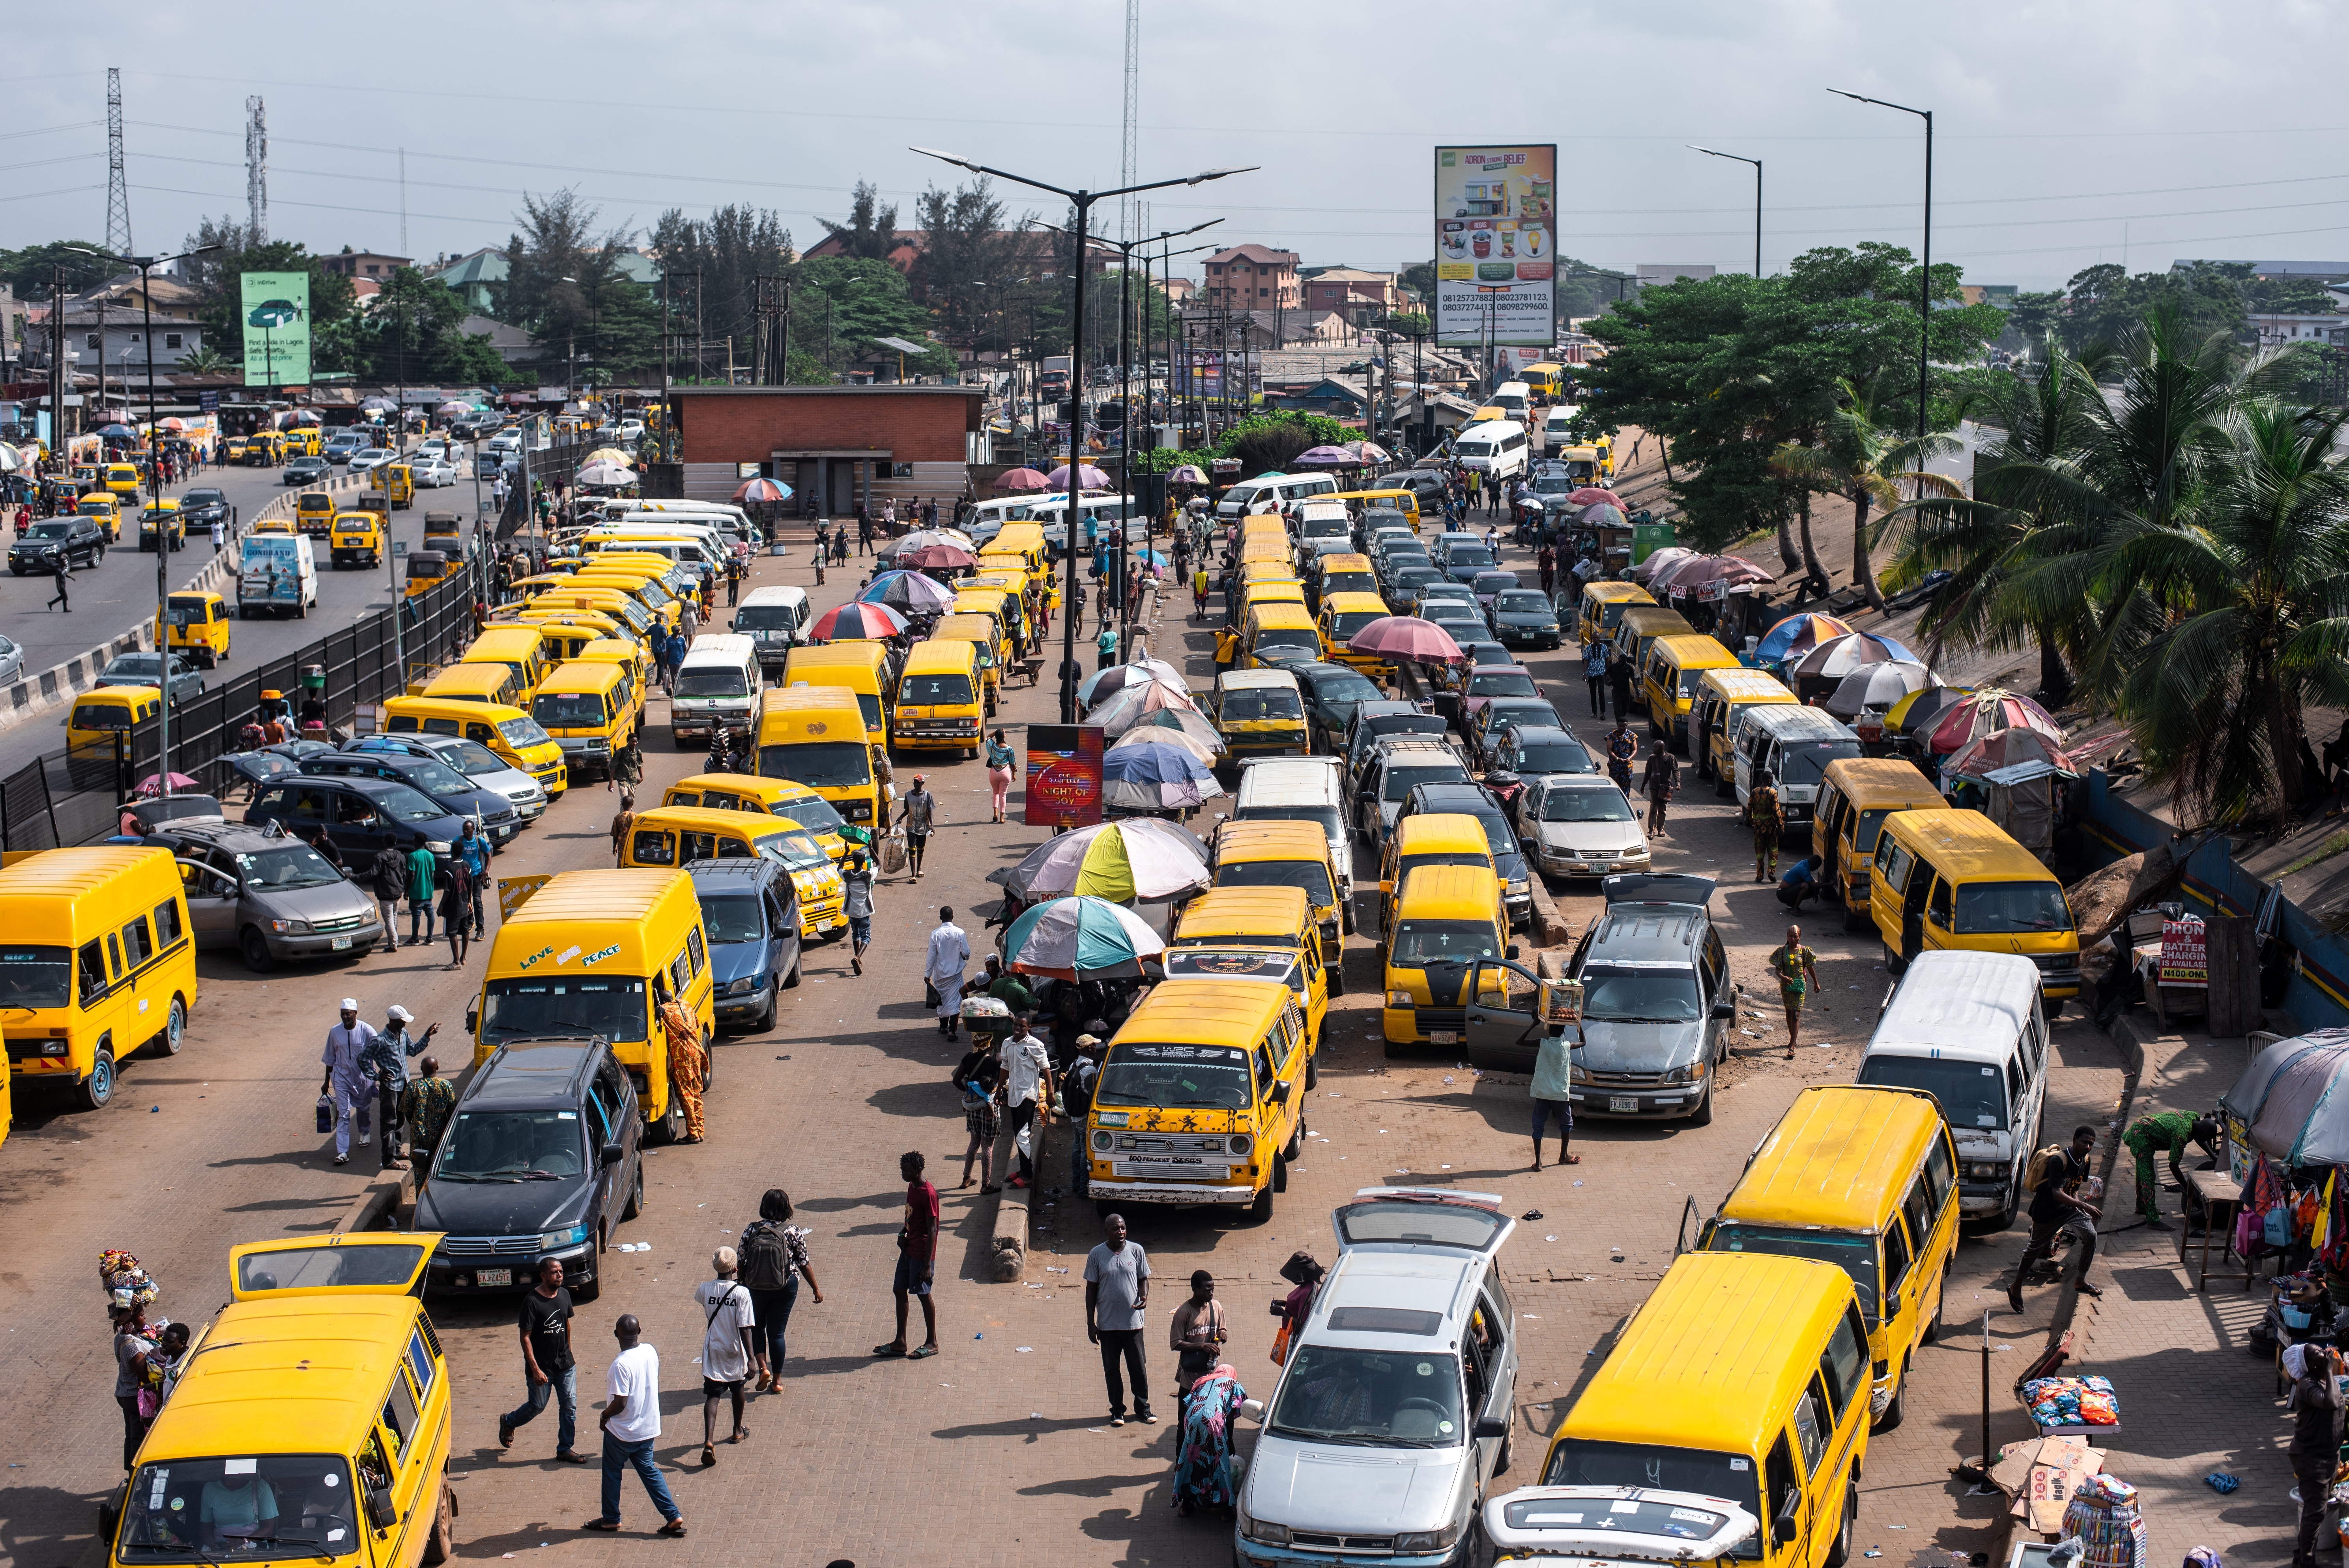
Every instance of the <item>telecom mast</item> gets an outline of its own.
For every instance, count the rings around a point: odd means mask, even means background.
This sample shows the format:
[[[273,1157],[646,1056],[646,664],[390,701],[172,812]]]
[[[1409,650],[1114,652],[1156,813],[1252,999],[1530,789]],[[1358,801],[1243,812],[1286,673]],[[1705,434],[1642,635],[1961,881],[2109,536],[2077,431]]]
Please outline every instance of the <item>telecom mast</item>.
[[[107,73],[107,122],[109,161],[109,177],[106,240],[107,249],[117,257],[131,254],[132,242],[129,213],[124,154],[124,133],[120,76],[119,68],[109,67]]]
[[[258,246],[267,240],[267,140],[264,98],[254,95],[245,100],[248,113],[245,147],[248,177],[249,244]]]

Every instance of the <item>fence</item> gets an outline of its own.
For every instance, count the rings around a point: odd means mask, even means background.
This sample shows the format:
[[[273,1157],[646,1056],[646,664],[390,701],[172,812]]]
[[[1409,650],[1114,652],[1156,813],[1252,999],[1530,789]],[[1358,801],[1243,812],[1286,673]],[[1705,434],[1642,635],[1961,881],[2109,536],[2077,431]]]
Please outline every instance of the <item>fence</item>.
[[[192,778],[202,791],[224,795],[237,779],[222,758],[242,748],[240,734],[258,713],[264,690],[280,691],[298,708],[303,698],[302,672],[310,665],[324,666],[328,725],[348,731],[360,707],[378,705],[463,651],[477,632],[471,609],[484,562],[478,554],[460,573],[388,610],[375,612],[298,651],[245,671],[233,680],[171,707],[171,771]],[[116,832],[119,808],[140,782],[160,771],[161,727],[152,720],[82,746],[70,745],[0,779],[0,844],[10,851],[91,843]],[[395,649],[393,616],[401,616],[398,648]]]

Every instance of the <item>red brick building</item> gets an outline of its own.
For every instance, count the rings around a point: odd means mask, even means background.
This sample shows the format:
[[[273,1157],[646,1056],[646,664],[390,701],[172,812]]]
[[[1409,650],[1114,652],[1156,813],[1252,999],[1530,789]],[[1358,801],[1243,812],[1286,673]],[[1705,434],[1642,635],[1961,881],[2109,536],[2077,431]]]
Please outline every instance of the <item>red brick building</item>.
[[[938,498],[944,505],[967,493],[969,465],[982,459],[984,391],[973,387],[891,385],[864,387],[678,387],[671,389],[679,419],[684,490],[687,499],[729,500],[745,479],[765,475],[792,487],[800,515],[851,515],[861,500],[876,508],[881,500]]]
[[[1230,248],[1210,256],[1205,263],[1206,281],[1202,294],[1205,304],[1230,311],[1258,310],[1294,310],[1301,307],[1297,253],[1250,243]]]

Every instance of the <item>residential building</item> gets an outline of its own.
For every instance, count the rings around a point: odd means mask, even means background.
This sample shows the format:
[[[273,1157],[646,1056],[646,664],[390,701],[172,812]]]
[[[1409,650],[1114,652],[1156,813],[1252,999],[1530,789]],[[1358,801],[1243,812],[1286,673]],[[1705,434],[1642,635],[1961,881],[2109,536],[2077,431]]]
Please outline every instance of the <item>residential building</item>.
[[[2271,314],[2252,313],[2245,318],[2263,348],[2296,343],[2314,343],[2349,346],[2349,317],[2337,314]]]
[[[1205,304],[1229,310],[1295,311],[1302,307],[1298,253],[1249,243],[1217,252],[1205,262]]]
[[[1171,306],[1179,311],[1193,302],[1198,287],[1197,282],[1190,278],[1177,276],[1162,279],[1163,291]]]
[[[507,259],[503,249],[485,247],[460,256],[441,258],[420,268],[424,274],[459,292],[470,310],[482,314],[495,308],[497,286],[503,284],[509,275]],[[657,260],[643,251],[632,249],[620,251],[614,261],[621,275],[649,288],[658,285],[661,273]]]
[[[460,324],[460,330],[466,336],[487,336],[492,347],[509,364],[516,365],[536,362],[544,357],[544,348],[524,330],[478,314],[469,314]]]
[[[1309,313],[1336,313],[1354,326],[1366,325],[1402,308],[1397,274],[1340,266],[1303,269],[1300,273],[1304,304]]]
[[[347,245],[340,253],[318,257],[318,263],[323,269],[354,279],[369,278],[381,282],[389,278],[398,268],[414,265],[414,258],[373,253],[356,252]]]

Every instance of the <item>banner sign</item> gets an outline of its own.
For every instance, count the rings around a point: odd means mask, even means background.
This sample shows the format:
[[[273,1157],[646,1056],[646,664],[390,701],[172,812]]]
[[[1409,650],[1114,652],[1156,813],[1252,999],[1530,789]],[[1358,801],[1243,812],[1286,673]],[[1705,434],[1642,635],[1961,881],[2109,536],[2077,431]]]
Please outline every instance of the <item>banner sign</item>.
[[[1509,346],[1547,349],[1556,341],[1556,144],[1493,147],[1439,147],[1434,150],[1435,341],[1445,346]]]
[[[1023,822],[1065,830],[1102,820],[1102,768],[1105,731],[1095,726],[1029,726]]]
[[[2207,927],[2201,918],[2189,914],[2178,920],[2163,921],[2157,979],[2158,985],[2186,987],[2208,987]]]
[[[308,384],[312,377],[310,278],[306,273],[241,273],[241,315],[243,346],[243,385],[255,387]]]

